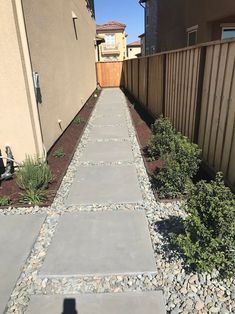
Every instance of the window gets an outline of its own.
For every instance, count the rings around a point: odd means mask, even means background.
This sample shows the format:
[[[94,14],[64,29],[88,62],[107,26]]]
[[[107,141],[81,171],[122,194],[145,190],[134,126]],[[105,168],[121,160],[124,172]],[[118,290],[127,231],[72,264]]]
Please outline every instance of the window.
[[[197,44],[197,37],[198,25],[191,27],[187,29],[187,46],[192,46]]]
[[[235,38],[235,27],[223,27],[222,30],[222,39],[224,39]]]
[[[114,48],[115,46],[115,34],[108,34],[106,35],[105,36],[105,40],[107,49],[108,48]]]

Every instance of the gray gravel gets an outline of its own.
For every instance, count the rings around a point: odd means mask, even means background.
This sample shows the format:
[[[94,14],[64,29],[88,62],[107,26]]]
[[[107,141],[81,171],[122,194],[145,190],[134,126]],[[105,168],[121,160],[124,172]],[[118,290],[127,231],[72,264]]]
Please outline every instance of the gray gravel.
[[[175,221],[185,217],[185,213],[180,208],[180,202],[162,203],[156,202],[144,164],[128,108],[126,108],[126,118],[135,164],[144,201],[136,204],[110,204],[103,206],[94,203],[88,206],[65,206],[64,202],[80,162],[80,158],[89,140],[89,135],[95,115],[95,110],[85,131],[73,159],[63,180],[61,186],[51,207],[47,208],[32,207],[28,208],[12,208],[0,210],[0,214],[6,215],[13,214],[26,214],[47,213],[47,218],[41,229],[40,234],[24,267],[9,301],[7,313],[23,313],[27,307],[31,294],[58,294],[63,293],[70,294],[96,292],[94,293],[133,291],[149,291],[163,287],[168,313],[235,313],[235,280],[220,280],[216,271],[211,273],[197,274],[185,270],[182,259],[178,256],[167,256],[167,246],[166,221],[174,217]],[[156,259],[157,275],[150,275],[142,274],[135,276],[84,277],[54,278],[46,278],[37,276],[52,239],[61,214],[65,212],[72,212],[84,210],[91,211],[118,210],[120,209],[133,210],[144,209],[149,222],[149,228]],[[101,94],[99,101],[102,101],[103,94]],[[123,95],[121,102],[126,102]],[[110,139],[114,141],[122,141],[124,140]]]

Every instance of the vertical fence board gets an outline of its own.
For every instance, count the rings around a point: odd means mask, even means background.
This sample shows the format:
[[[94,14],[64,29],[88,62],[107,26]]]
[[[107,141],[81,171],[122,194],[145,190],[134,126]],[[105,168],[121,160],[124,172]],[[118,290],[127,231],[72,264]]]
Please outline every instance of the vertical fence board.
[[[133,85],[132,87],[133,91],[132,93],[135,98],[138,99],[139,96],[138,93],[139,88],[138,83],[138,72],[139,74],[138,64],[139,60],[137,59],[133,59],[132,62],[132,85]]]
[[[197,142],[202,151],[202,155],[204,160],[210,168],[216,171],[223,171],[226,177],[235,188],[235,74],[235,41],[221,42],[216,43],[209,43],[202,46],[167,52],[148,57],[141,58],[138,60],[128,60],[124,62],[123,73],[124,77],[122,81],[125,86],[154,117],[162,113],[170,119],[177,130],[191,139]],[[100,73],[102,69],[96,69]]]
[[[215,156],[214,163],[215,171],[219,171],[221,169],[222,153],[223,153],[224,139],[226,124],[230,99],[231,87],[233,81],[233,77],[234,69],[232,65],[234,61],[235,51],[235,43],[232,44],[228,46],[228,55],[226,61],[224,80],[224,87],[221,99],[221,108],[218,125],[218,130],[216,146],[215,151]]]
[[[227,118],[225,135],[224,142],[223,155],[222,160],[221,169],[226,176],[227,174],[230,157],[232,149],[232,142],[234,134],[234,129],[235,109],[235,86],[234,65],[234,57],[233,60],[233,72],[232,85],[230,97],[229,102],[229,108]]]
[[[146,99],[147,89],[147,58],[141,58],[139,61],[139,99],[141,104],[145,107],[147,107]]]
[[[203,149],[204,143],[205,132],[207,117],[207,111],[209,95],[210,83],[211,78],[212,66],[214,47],[212,46],[208,47],[207,48],[206,57],[204,78],[203,87],[202,104],[200,121],[199,130],[199,138],[198,143],[200,148]]]
[[[213,166],[214,168],[214,164],[216,145],[216,140],[218,131],[219,115],[220,117],[221,107],[221,99],[223,91],[225,77],[224,77],[226,65],[228,46],[228,44],[226,44],[221,46],[219,65],[217,80],[217,82],[215,90],[214,105],[213,116],[211,117],[212,121],[212,125],[210,143],[209,150],[208,159]]]
[[[220,52],[220,46],[214,46],[214,51],[213,56],[212,67],[210,83],[209,94],[208,102],[207,117],[205,132],[205,136],[203,150],[203,156],[206,161],[208,160],[208,156],[210,140],[212,122],[213,121],[209,119],[212,117],[213,111],[214,98],[216,85],[218,69]]]
[[[148,108],[152,115],[156,116],[162,113],[163,110],[162,105],[162,97],[163,91],[162,87],[163,77],[162,75],[163,73],[162,69],[163,65],[163,57],[161,56],[154,56],[149,58],[149,62],[148,89],[149,90],[148,95]]]

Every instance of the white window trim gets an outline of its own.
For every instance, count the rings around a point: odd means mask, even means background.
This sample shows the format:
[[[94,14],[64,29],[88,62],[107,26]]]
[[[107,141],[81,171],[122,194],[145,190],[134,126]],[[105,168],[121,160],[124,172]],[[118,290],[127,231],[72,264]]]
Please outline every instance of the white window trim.
[[[187,32],[192,32],[198,30],[199,26],[200,25],[195,25],[186,29]]]

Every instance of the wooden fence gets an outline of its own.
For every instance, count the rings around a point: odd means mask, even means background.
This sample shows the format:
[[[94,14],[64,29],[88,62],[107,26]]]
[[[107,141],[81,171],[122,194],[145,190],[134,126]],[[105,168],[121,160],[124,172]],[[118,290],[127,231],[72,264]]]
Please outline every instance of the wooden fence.
[[[160,114],[169,117],[174,126],[178,131],[187,136],[193,141],[198,144],[202,151],[203,160],[214,172],[222,171],[228,180],[231,186],[235,187],[235,41],[229,41],[215,42],[174,51],[171,51],[137,59],[127,60],[123,62],[123,73],[122,84],[155,118]]]
[[[96,63],[97,82],[99,83],[101,87],[117,87],[121,85],[122,72],[123,62],[118,62],[114,61],[116,62],[100,62]]]

